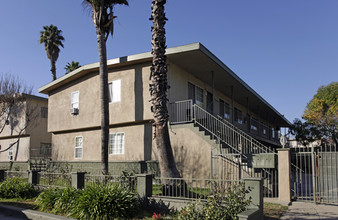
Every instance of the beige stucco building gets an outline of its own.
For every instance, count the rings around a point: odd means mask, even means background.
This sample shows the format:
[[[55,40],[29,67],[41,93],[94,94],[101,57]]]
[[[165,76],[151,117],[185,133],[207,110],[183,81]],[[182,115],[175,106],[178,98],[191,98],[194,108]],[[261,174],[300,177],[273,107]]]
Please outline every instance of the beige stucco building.
[[[279,146],[278,139],[278,130],[282,127],[290,125],[288,121],[215,56],[200,43],[167,49],[168,73],[168,80],[170,87],[168,94],[170,117],[170,136],[176,162],[183,176],[204,177],[210,176],[212,151],[217,145],[216,141],[195,127],[186,114],[192,112],[186,107],[180,112],[177,102],[195,104],[228,123],[232,124],[253,136],[265,144],[273,148]],[[82,66],[82,67],[40,88],[38,92],[49,95],[48,112],[48,130],[52,135],[52,160],[62,163],[71,163],[80,170],[88,170],[100,161],[100,112],[98,63]],[[108,60],[108,76],[110,95],[109,107],[110,121],[110,136],[109,153],[110,171],[114,170],[114,164],[124,164],[139,163],[141,168],[134,172],[149,172],[149,162],[156,161],[157,155],[153,139],[152,120],[153,116],[150,110],[149,78],[152,56],[150,52]]]
[[[9,162],[16,163],[21,167],[20,163],[29,168],[29,163],[27,162],[37,159],[46,158],[50,158],[51,154],[51,135],[47,131],[48,105],[48,99],[36,96],[26,94],[22,94],[24,101],[20,101],[11,112],[5,112],[5,114],[1,116],[1,127],[5,126],[0,135],[0,144],[1,148],[0,157],[0,166],[4,168],[9,168]],[[6,120],[8,114],[8,120]]]

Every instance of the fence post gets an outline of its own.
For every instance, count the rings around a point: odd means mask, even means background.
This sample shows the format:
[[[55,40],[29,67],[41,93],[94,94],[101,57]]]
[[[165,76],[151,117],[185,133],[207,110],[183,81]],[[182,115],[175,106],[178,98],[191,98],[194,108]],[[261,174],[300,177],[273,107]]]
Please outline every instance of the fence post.
[[[249,208],[259,209],[259,216],[261,216],[262,218],[257,218],[259,219],[263,219],[263,178],[243,178],[245,187],[245,191],[246,193],[245,195],[246,199],[250,199],[251,201]]]
[[[0,182],[1,182],[5,180],[5,170],[0,170]]]
[[[72,174],[71,172],[72,183],[72,187],[77,188],[75,189],[80,189],[84,188],[85,184],[85,173],[87,172],[73,172]]]
[[[277,149],[278,151],[278,200],[289,204],[291,201],[291,166],[290,149],[288,148],[283,148],[281,149]]]
[[[152,184],[153,174],[138,174],[136,175],[137,179],[137,191],[140,197],[151,197],[152,195]]]
[[[31,184],[35,185],[39,184],[39,180],[38,175],[39,171],[33,170],[29,170],[28,173],[28,182]]]

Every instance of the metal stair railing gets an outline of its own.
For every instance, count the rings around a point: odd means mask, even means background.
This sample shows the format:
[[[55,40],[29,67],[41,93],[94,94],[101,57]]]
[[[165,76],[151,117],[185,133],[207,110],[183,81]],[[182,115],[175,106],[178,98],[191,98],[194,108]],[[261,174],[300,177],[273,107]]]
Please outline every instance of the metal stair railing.
[[[267,147],[260,143],[250,136],[239,129],[235,129],[222,121],[208,112],[202,108],[195,104],[191,107],[193,107],[193,121],[200,126],[207,130],[210,134],[216,138],[218,138],[224,142],[229,146],[234,149],[238,152],[242,154],[259,153],[273,153],[273,151]]]

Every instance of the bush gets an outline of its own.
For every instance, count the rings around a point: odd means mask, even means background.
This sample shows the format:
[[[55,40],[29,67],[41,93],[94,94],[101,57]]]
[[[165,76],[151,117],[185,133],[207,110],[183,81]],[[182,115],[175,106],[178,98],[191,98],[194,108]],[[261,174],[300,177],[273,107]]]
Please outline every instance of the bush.
[[[197,220],[202,219],[204,218],[203,213],[201,209],[202,208],[198,208],[198,203],[196,202],[194,203],[189,203],[186,207],[182,208],[180,212],[178,212],[178,220]]]
[[[36,202],[39,207],[41,211],[48,211],[56,214],[60,213],[64,213],[65,214],[71,212],[71,210],[75,207],[76,201],[81,192],[80,191],[73,188],[68,187],[63,189],[57,188],[51,188],[44,191],[39,195],[36,201]]]
[[[219,220],[238,219],[237,215],[241,212],[245,210],[248,205],[250,204],[250,200],[245,199],[245,192],[244,188],[240,185],[236,186],[230,187],[224,193],[219,192],[212,196],[208,197],[206,202],[202,203],[201,208],[198,208],[199,201],[188,205],[179,212],[178,213],[178,218],[183,220],[188,219],[196,219]]]
[[[138,200],[135,194],[128,190],[121,188],[121,184],[109,184],[105,185],[99,184],[89,186],[82,190],[78,197],[74,203],[77,203],[73,207],[70,216],[75,218],[84,219],[105,219],[124,218],[128,218],[134,215],[138,208]]]
[[[0,198],[21,198],[26,199],[33,198],[37,195],[37,191],[34,189],[33,185],[25,182],[21,182],[19,178],[9,178],[0,183]]]

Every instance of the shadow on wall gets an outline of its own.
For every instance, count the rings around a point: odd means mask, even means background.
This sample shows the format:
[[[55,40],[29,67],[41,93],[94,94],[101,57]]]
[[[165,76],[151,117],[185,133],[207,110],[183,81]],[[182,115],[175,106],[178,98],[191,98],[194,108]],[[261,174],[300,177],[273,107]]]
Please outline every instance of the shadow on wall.
[[[180,146],[174,145],[172,146],[173,150],[176,164],[179,171],[184,178],[209,178],[209,173],[204,167],[209,167],[209,164],[206,166],[206,164],[202,164],[200,161],[199,155],[191,151],[188,151],[187,147],[185,147],[182,145]]]

